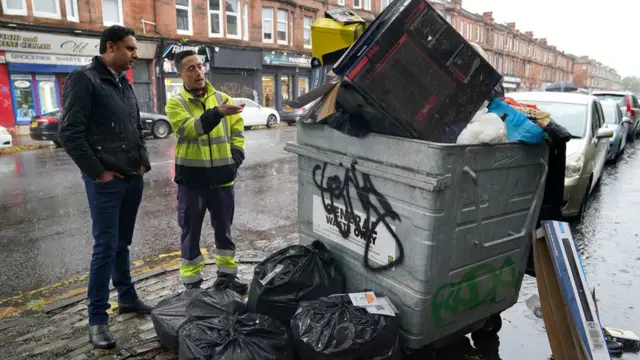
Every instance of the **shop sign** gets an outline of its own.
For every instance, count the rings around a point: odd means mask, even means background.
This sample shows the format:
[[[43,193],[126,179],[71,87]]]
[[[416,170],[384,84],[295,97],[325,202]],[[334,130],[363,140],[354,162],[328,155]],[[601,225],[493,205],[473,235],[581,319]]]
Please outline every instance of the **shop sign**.
[[[303,55],[293,55],[277,54],[267,52],[263,52],[263,64],[268,65],[285,66],[300,67],[311,68],[311,58],[307,56]]]
[[[175,57],[179,52],[187,50],[191,50],[195,52],[201,57],[201,61],[205,64],[209,64],[211,60],[211,55],[209,47],[202,45],[176,44],[169,44],[163,51],[164,64],[163,65],[163,70],[165,73],[178,72],[173,61]]]
[[[507,76],[506,76],[502,78],[504,82],[519,83],[521,82],[521,79],[519,78]]]
[[[0,30],[0,50],[27,52],[45,54],[62,54],[91,56],[99,54],[99,39],[95,38],[86,38],[44,33],[22,32],[7,30]]]
[[[45,65],[60,65],[83,66],[91,63],[93,57],[87,56],[59,55],[51,54],[40,54],[26,53],[6,52],[6,58],[7,62],[12,63],[42,64]]]

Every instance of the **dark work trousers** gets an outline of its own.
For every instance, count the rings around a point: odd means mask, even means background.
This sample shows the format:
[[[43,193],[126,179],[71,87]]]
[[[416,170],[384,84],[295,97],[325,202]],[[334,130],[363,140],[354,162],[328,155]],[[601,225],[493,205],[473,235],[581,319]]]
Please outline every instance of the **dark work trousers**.
[[[143,194],[143,176],[131,176],[124,179],[118,178],[105,183],[97,182],[83,175],[87,195],[93,223],[92,230],[94,241],[93,252],[91,262],[88,290],[89,304],[89,324],[94,325],[108,325],[108,316],[106,311],[110,308],[109,299],[109,283],[111,279],[118,293],[118,301],[122,304],[132,304],[138,297],[130,273],[130,266],[129,247],[132,242],[137,213]]]
[[[200,240],[204,218],[207,210],[210,212],[211,224],[215,233],[215,243],[217,250],[216,262],[219,272],[234,274],[237,269],[233,260],[235,248],[231,235],[231,227],[234,215],[234,190],[233,186],[204,189],[191,189],[178,184],[178,221],[181,228],[181,245],[182,255],[181,278],[185,284],[201,281],[201,270],[204,266],[204,261],[200,248]],[[225,271],[225,266],[230,268]],[[222,258],[223,263],[219,262]]]

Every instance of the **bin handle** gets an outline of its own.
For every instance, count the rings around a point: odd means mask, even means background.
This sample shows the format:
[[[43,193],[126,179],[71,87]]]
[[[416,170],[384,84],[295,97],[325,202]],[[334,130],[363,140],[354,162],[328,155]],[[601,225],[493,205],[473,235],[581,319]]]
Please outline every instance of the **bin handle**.
[[[464,166],[463,171],[470,176],[472,181],[475,185],[474,194],[474,199],[476,211],[476,225],[477,229],[481,242],[477,240],[473,241],[477,245],[484,244],[482,224],[480,213],[481,209],[480,204],[478,179],[476,173],[467,166]]]
[[[471,177],[472,181],[476,186],[474,190],[474,199],[476,211],[476,226],[479,232],[482,242],[477,241],[473,242],[477,245],[484,244],[481,216],[480,215],[480,207],[478,179],[476,173],[467,166],[462,169],[466,173]],[[548,172],[548,164],[542,159],[540,159],[543,169],[542,175],[536,192],[537,196],[532,203],[526,219],[526,223],[530,223],[533,216],[535,216],[534,212],[540,197],[544,195],[544,191],[541,192],[540,189],[544,189],[544,186]],[[509,230],[509,235],[513,236],[518,235]]]

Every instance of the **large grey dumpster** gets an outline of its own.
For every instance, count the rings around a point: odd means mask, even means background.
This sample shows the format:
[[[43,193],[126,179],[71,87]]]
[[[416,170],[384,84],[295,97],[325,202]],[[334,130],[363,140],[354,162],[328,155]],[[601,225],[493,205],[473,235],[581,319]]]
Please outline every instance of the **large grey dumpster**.
[[[368,289],[389,297],[400,311],[399,318],[407,348],[416,349],[461,332],[471,332],[496,323],[487,319],[500,320],[495,315],[511,307],[517,300],[531,243],[531,231],[541,204],[547,170],[547,147],[512,144],[465,146],[444,144],[373,134],[361,139],[345,135],[327,126],[299,123],[296,142],[288,142],[284,150],[298,154],[300,242],[306,245],[319,238],[334,252],[347,276],[347,287],[350,292]],[[369,237],[368,263],[376,271],[365,268],[364,248]],[[391,262],[396,264],[382,271],[378,268]]]

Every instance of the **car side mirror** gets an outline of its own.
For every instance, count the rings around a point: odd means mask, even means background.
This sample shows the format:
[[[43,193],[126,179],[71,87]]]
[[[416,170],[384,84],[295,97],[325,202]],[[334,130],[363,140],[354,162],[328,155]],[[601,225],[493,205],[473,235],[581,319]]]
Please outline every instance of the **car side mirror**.
[[[613,137],[614,133],[612,129],[606,128],[601,128],[599,129],[598,130],[596,136],[597,139],[609,138]]]
[[[630,119],[628,118],[624,118],[621,123],[623,125],[630,125],[632,123]]]

